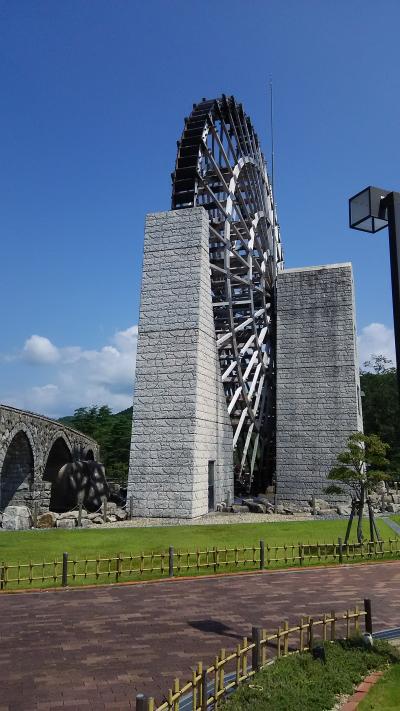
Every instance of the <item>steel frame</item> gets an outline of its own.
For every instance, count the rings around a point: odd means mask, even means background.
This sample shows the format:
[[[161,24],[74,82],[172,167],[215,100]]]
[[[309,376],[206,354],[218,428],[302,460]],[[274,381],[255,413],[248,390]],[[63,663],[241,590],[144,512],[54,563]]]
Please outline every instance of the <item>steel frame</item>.
[[[220,99],[206,100],[194,105],[190,117],[186,118],[183,132],[178,147],[175,170],[172,176],[172,210],[202,205],[208,212],[210,228],[210,273],[216,337],[222,379],[233,430],[233,444],[236,455],[236,474],[249,488],[259,489],[270,480],[274,470],[275,450],[275,317],[277,271],[284,268],[278,221],[271,186],[257,136],[249,119],[234,98],[223,95]]]

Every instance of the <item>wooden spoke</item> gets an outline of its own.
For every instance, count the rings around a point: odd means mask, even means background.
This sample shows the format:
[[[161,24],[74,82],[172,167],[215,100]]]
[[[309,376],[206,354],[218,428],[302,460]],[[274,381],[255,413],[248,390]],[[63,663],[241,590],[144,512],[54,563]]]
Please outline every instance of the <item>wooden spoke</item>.
[[[258,488],[266,482],[273,469],[275,414],[275,285],[277,271],[284,267],[279,230],[271,187],[257,136],[241,105],[232,97],[223,96],[215,100],[203,100],[194,106],[191,115],[187,118],[178,149],[175,170],[173,174],[172,209],[201,206],[208,211],[210,228],[210,286],[213,300],[215,333],[221,368],[221,376],[233,429],[234,448],[237,452],[239,475],[245,470],[249,472],[249,487]]]

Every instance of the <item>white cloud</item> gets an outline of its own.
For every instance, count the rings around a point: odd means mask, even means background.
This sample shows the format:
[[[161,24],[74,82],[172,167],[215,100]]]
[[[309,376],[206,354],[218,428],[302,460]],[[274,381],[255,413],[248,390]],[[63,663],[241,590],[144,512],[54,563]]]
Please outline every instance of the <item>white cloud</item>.
[[[58,348],[52,344],[48,338],[34,334],[26,340],[23,350],[23,357],[27,362],[40,365],[45,364],[52,364],[57,362],[60,358],[60,354]]]
[[[58,347],[47,338],[36,334],[27,339],[19,357],[3,357],[4,362],[9,361],[11,367],[19,360],[35,366],[34,373],[36,378],[41,372],[43,384],[34,383],[24,391],[15,390],[6,397],[0,392],[0,401],[54,417],[72,413],[77,407],[107,404],[116,412],[132,405],[132,398],[136,356],[137,336],[137,326],[132,326],[124,330],[117,331],[109,341],[100,349],[84,349],[79,346]],[[395,362],[394,334],[393,330],[380,323],[372,323],[362,329],[358,339],[358,345],[360,364],[370,359],[373,354],[381,354]]]
[[[358,339],[359,360],[361,365],[366,361],[370,360],[372,355],[382,355],[391,360],[395,366],[396,363],[394,337],[393,330],[380,323],[372,323],[362,329]]]
[[[59,348],[46,337],[34,335],[27,339],[19,358],[35,367],[35,378],[39,373],[49,378],[49,382],[43,385],[34,384],[26,390],[12,393],[7,397],[0,396],[0,400],[21,408],[38,412],[54,417],[71,414],[77,407],[108,404],[114,412],[132,406],[132,401],[137,339],[137,326],[133,326],[128,329],[116,332],[108,344],[97,350],[85,350],[78,346]]]

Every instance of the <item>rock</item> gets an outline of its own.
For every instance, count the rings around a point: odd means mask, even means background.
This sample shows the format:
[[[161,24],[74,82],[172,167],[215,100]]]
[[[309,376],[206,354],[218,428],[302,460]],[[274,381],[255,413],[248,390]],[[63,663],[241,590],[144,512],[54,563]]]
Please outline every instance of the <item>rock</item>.
[[[32,527],[32,518],[30,510],[25,506],[13,506],[11,505],[6,508],[3,513],[2,526],[4,530],[26,530]]]
[[[56,524],[57,528],[61,528],[65,529],[74,528],[76,527],[77,522],[75,518],[59,518]]]
[[[275,506],[272,502],[268,501],[263,501],[265,502],[262,502],[265,506],[268,513],[273,513],[275,510]]]
[[[284,512],[284,513],[288,514],[292,514],[292,515],[300,512],[301,510],[298,505],[292,504],[283,504]]]
[[[268,497],[267,495],[261,494],[254,498],[254,499],[257,503],[261,503],[265,505],[274,506],[274,504],[273,497]]]
[[[55,527],[59,516],[55,513],[49,511],[38,516],[37,523],[37,528],[51,528]]]
[[[316,509],[322,509],[326,510],[331,508],[329,503],[326,501],[322,499],[316,498],[315,501],[315,505]],[[310,506],[314,505],[313,504],[313,500],[311,498],[309,501]]]
[[[73,511],[67,511],[59,514],[59,519],[61,520],[65,519],[69,519],[77,517],[77,512]],[[76,513],[76,517],[75,515]]]
[[[237,514],[249,512],[249,508],[247,505],[233,504],[231,508],[232,513],[237,513]]]
[[[251,513],[260,513],[265,514],[267,509],[265,505],[261,503],[255,502],[254,501],[247,505]]]
[[[112,523],[116,522],[117,521],[117,517],[114,515],[107,515],[107,522]]]
[[[72,511],[68,511],[60,514],[59,517],[62,519],[69,519],[71,518],[78,519],[79,515],[79,513],[76,509]],[[82,519],[87,518],[88,518],[88,514],[86,510],[82,509],[82,516],[81,514]]]
[[[116,510],[117,508],[117,504],[111,501],[108,501],[106,507],[107,505],[107,514],[114,515],[115,515]]]
[[[92,521],[91,521],[87,518],[83,518],[81,521],[81,528],[88,528],[92,525]]]
[[[336,509],[328,508],[321,508],[316,510],[316,514],[319,516],[333,516],[337,514]]]
[[[349,516],[351,512],[351,506],[345,505],[338,505],[337,508],[337,513],[340,515],[345,516]]]
[[[380,482],[379,480],[376,490],[377,494],[383,495],[381,494],[386,494],[386,486],[385,481],[381,480]]]
[[[127,518],[127,514],[126,510],[119,508],[117,508],[115,512],[116,519],[121,521],[126,519]]]
[[[386,511],[392,513],[398,513],[400,510],[400,504],[394,503],[388,503],[385,508],[386,508]]]
[[[101,515],[97,514],[92,514],[90,519],[88,519],[91,523],[96,524],[103,524],[104,522],[103,518]]]

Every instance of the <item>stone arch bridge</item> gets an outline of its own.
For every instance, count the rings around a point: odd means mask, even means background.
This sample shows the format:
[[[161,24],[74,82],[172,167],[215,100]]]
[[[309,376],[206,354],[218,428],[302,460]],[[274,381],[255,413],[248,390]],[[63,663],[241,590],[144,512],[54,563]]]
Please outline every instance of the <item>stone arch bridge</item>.
[[[40,511],[58,510],[60,494],[57,487],[56,475],[64,464],[78,460],[99,460],[99,447],[96,441],[62,423],[36,414],[0,404],[0,512],[10,505],[25,505],[31,508],[34,502],[38,502]]]

